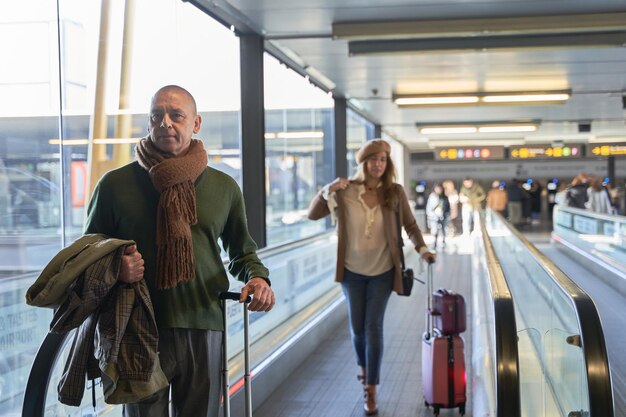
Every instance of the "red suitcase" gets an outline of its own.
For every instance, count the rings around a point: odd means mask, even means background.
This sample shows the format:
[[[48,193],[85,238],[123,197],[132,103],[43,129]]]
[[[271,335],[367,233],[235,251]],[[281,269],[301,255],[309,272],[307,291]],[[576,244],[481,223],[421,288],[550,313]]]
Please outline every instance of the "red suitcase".
[[[444,335],[451,335],[461,333],[466,330],[466,312],[465,301],[462,295],[443,289],[439,289],[433,293],[433,306],[432,311],[434,328],[438,329]]]
[[[436,319],[431,307],[432,271],[432,263],[428,268],[427,290],[428,298],[428,308],[426,316],[426,331],[422,339],[422,381],[425,406],[433,406],[434,414],[438,415],[441,408],[458,408],[461,415],[465,415],[466,393],[466,373],[464,355],[464,341],[458,334],[444,335],[437,329],[433,329],[433,323]]]
[[[464,343],[462,338],[457,335],[442,336],[438,334],[429,336],[426,332],[422,340],[422,380],[425,405],[433,407],[434,414],[438,415],[441,408],[458,408],[461,415],[465,415],[466,391],[466,377],[464,355]]]

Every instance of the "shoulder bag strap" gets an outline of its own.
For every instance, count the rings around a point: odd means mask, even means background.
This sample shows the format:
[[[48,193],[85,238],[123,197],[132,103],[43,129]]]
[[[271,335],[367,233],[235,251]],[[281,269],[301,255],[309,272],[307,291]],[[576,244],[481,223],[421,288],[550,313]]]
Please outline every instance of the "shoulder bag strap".
[[[405,262],[403,250],[403,245],[404,247],[401,231],[401,226],[400,209],[399,202],[398,204],[398,209],[396,212],[397,233],[398,235],[398,243],[400,251],[400,255],[402,264],[402,270],[406,269],[405,268]]]

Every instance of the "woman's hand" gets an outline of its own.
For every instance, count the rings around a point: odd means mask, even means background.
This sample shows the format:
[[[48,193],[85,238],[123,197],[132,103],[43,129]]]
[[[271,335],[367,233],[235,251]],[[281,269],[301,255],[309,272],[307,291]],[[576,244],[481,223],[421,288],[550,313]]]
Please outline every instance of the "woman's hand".
[[[436,254],[431,252],[425,252],[421,255],[422,259],[423,259],[430,264],[435,263],[436,259]]]
[[[347,187],[350,183],[348,179],[340,177],[339,177],[334,180],[334,181],[330,183],[329,188],[329,192],[333,192],[346,189]]]

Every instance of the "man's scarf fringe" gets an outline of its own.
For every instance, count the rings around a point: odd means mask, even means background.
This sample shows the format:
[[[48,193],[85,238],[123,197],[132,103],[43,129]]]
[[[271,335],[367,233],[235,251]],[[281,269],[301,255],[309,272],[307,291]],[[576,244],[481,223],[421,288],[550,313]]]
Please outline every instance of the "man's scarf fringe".
[[[148,171],[151,180],[156,190],[160,192],[160,198],[157,210],[157,228],[156,233],[157,255],[157,288],[162,289],[174,288],[180,282],[187,282],[195,279],[195,264],[190,225],[197,223],[195,181],[207,166],[208,160],[203,144],[200,140],[192,139],[188,152],[182,156],[174,157],[164,154],[157,149],[149,138],[144,138],[137,144],[136,151],[137,159],[140,165]]]

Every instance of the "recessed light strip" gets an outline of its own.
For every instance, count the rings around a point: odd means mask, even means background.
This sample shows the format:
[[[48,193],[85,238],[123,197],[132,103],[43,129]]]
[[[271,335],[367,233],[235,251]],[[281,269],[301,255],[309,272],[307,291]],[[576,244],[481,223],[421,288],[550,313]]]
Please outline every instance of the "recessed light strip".
[[[480,98],[482,102],[489,103],[496,103],[519,102],[544,102],[565,101],[569,99],[571,95],[564,93],[560,93],[556,94],[532,94],[510,95],[488,95]]]
[[[478,127],[478,133],[501,133],[522,132],[531,132],[536,131],[537,127],[536,125],[509,125],[505,126],[482,126]]]
[[[506,124],[502,123],[492,124],[460,124],[438,125],[418,125],[419,132],[424,135],[433,134],[462,134],[485,133],[507,133],[530,132],[536,131],[537,127],[537,123],[521,123],[510,123]]]
[[[516,103],[540,103],[544,102],[549,103],[563,102],[569,99],[571,95],[569,91],[563,91],[545,92],[540,92],[500,93],[474,93],[440,94],[408,95],[394,95],[393,98],[394,103],[400,106],[441,105],[470,104],[490,104],[495,103],[499,104]]]
[[[425,134],[458,134],[475,133],[477,132],[477,128],[473,126],[465,126],[445,127],[428,127],[420,128],[420,133]]]
[[[457,104],[476,103],[479,101],[479,97],[475,96],[424,96],[422,97],[415,97],[397,98],[394,100],[396,104],[400,106],[421,105],[453,104]]]

